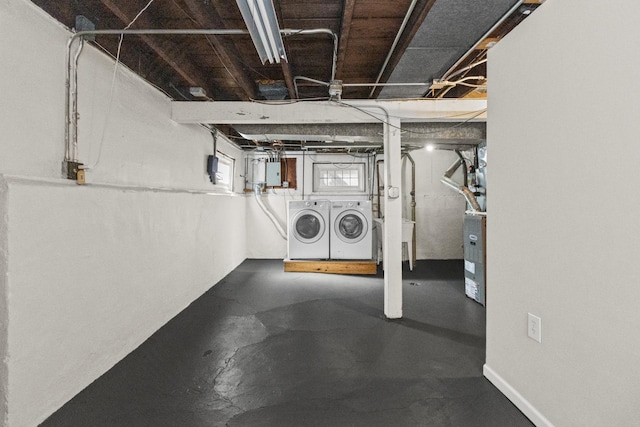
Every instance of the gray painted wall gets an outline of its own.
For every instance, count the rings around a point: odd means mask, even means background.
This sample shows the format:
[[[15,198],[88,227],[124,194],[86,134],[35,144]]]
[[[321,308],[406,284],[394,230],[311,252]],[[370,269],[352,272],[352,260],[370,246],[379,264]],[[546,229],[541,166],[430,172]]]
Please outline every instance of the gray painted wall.
[[[637,188],[640,159],[639,80],[633,77],[640,64],[637,52],[640,45],[639,9],[636,1],[599,2],[549,1],[490,51],[488,133],[489,158],[488,254],[487,351],[485,374],[539,425],[578,426],[636,426],[640,417],[640,256]],[[542,343],[538,343],[527,337],[527,312],[542,318]]]
[[[7,207],[8,187],[2,176],[0,176],[0,425],[5,425],[7,421],[7,397],[8,375],[7,361],[8,353],[7,343],[8,337],[8,300],[7,288],[8,270],[7,231],[8,219],[6,205]]]

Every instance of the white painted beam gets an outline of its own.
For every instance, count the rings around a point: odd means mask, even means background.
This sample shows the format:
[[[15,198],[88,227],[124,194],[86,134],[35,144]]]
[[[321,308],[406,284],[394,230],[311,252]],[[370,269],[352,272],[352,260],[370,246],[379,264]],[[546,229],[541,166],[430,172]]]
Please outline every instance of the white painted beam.
[[[247,124],[300,124],[323,123],[370,123],[379,122],[386,119],[381,109],[388,111],[390,115],[405,121],[440,121],[444,120],[461,121],[472,119],[480,121],[486,120],[486,100],[432,99],[421,99],[417,100],[394,101],[376,100],[360,100],[336,102],[330,101],[304,101],[289,103],[273,103],[221,101],[204,102],[190,101],[171,101],[171,115],[173,120],[180,123]]]
[[[384,147],[384,159],[385,193],[384,212],[385,222],[383,248],[385,269],[384,274],[384,312],[386,317],[392,319],[403,318],[402,271],[402,214],[401,161],[401,120],[395,117],[389,117],[388,124],[384,126],[385,130]]]

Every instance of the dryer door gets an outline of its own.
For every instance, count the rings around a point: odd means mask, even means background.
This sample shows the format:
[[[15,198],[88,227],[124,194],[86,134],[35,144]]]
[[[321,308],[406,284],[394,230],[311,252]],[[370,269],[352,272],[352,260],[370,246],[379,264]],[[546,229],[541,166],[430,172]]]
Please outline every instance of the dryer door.
[[[360,212],[356,210],[347,210],[337,215],[334,225],[336,234],[340,239],[346,243],[356,243],[362,240],[367,234],[369,225],[364,215]]]
[[[305,209],[297,213],[294,218],[292,224],[293,234],[298,241],[309,244],[317,242],[325,233],[325,222],[321,215],[317,211]]]

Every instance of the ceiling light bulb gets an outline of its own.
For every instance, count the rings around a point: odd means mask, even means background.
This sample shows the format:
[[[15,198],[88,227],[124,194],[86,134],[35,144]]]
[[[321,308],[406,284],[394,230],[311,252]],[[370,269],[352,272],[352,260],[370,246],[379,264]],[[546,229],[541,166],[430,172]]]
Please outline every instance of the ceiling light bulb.
[[[426,150],[429,152],[431,152],[435,150],[435,146],[432,144],[427,144],[426,146]]]

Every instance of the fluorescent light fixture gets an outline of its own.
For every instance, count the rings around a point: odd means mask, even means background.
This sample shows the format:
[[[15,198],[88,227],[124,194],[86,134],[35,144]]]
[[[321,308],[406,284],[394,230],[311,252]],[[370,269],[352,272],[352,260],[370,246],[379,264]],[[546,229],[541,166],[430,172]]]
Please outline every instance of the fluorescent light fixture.
[[[280,63],[281,59],[287,61],[286,54],[277,20],[277,18],[272,0],[236,0],[248,30],[261,60],[264,65],[267,61],[270,63]]]

